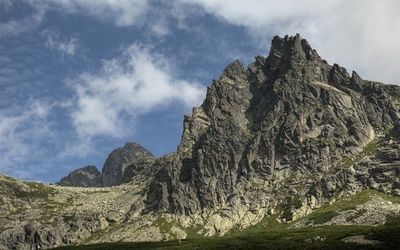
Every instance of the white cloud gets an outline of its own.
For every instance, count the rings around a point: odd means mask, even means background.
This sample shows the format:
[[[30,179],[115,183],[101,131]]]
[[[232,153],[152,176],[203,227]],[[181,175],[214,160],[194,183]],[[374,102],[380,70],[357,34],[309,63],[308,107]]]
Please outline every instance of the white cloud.
[[[375,1],[371,0],[334,0],[330,1],[308,0],[301,1],[283,0],[279,1],[267,0],[251,0],[247,1],[233,0],[222,0],[218,1],[208,0],[180,0],[186,4],[194,4],[201,7],[205,12],[215,15],[219,19],[229,23],[247,28],[256,39],[260,39],[261,43],[268,43],[265,39],[273,35],[293,35],[300,32],[318,51],[324,57],[332,63],[336,62],[348,68],[358,70],[362,77],[383,81],[383,82],[400,84],[400,77],[397,72],[400,67],[400,1],[396,0]]]
[[[400,84],[400,74],[397,73],[400,66],[400,2],[388,0],[379,2],[367,0],[365,1],[347,1],[343,2],[343,9],[340,13],[340,17],[328,26],[323,35],[321,47],[321,55],[325,55],[328,58],[351,69],[355,69],[362,77],[366,79],[382,81],[386,83]]]
[[[63,11],[67,13],[76,13],[78,12],[87,14],[92,16],[97,19],[105,21],[112,21],[116,25],[120,27],[132,26],[134,25],[143,24],[142,18],[144,17],[150,7],[149,5],[149,1],[135,0],[98,0],[94,1],[90,0],[60,0],[56,1],[46,0],[52,4],[52,7],[59,8]],[[44,0],[37,0],[42,1]]]
[[[104,22],[110,22],[119,27],[128,27],[130,26],[143,27],[149,24],[150,29],[155,28],[156,34],[160,34],[161,31],[155,26],[154,27],[153,20],[157,25],[158,19],[153,16],[147,16],[148,12],[157,6],[150,6],[149,1],[135,0],[98,0],[94,1],[90,0],[22,0],[22,2],[31,8],[31,13],[28,12],[23,19],[14,19],[5,21],[0,23],[0,35],[17,35],[24,32],[28,32],[36,29],[42,22],[48,11],[58,11],[64,15],[79,14],[87,15]],[[4,1],[4,8],[10,9],[13,7],[13,3],[9,1]]]
[[[24,112],[18,114],[8,115],[0,112],[0,136],[1,140],[0,149],[0,169],[2,173],[7,173],[13,176],[24,178],[29,175],[32,176],[32,173],[24,175],[23,172],[33,172],[30,170],[26,169],[24,165],[39,160],[43,160],[43,149],[41,145],[43,141],[52,141],[54,138],[54,134],[51,127],[51,123],[47,120],[52,107],[47,104],[36,101],[30,101],[27,108]],[[23,166],[18,168],[17,166]]]
[[[81,46],[80,46],[78,38],[74,37],[70,37],[69,39],[64,39],[60,38],[60,34],[58,30],[54,28],[50,28],[42,31],[41,34],[42,36],[46,37],[46,39],[45,46],[51,50],[55,50],[61,53],[62,59],[66,56],[74,56],[79,50]]]
[[[36,29],[42,22],[44,18],[46,13],[45,9],[41,8],[41,4],[36,5],[38,6],[32,6],[32,9],[33,13],[27,15],[23,18],[19,20],[5,20],[1,22],[0,23],[0,36],[18,35],[25,32],[31,31],[32,29]],[[12,3],[7,1],[3,4],[5,4],[5,8],[12,8]]]
[[[166,107],[174,103],[180,103],[187,107],[199,105],[204,97],[205,91],[203,86],[180,79],[176,77],[171,64],[164,56],[152,52],[149,47],[134,44],[124,50],[122,56],[105,62],[100,72],[96,74],[90,73],[82,73],[77,79],[69,81],[77,96],[77,106],[71,115],[73,123],[78,133],[81,138],[89,138],[101,135],[120,137],[132,132],[135,127],[131,124],[138,115],[150,112],[156,108]]]

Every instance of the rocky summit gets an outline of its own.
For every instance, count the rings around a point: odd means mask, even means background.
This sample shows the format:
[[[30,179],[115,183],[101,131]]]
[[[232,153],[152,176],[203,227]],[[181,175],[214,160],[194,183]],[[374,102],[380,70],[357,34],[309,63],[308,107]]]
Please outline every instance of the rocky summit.
[[[102,187],[102,184],[101,175],[97,168],[94,166],[87,166],[76,170],[72,172],[67,176],[62,178],[57,184],[61,186],[65,186],[86,187]]]
[[[125,177],[125,171],[129,165],[136,164],[135,162],[143,159],[146,161],[154,158],[153,154],[139,144],[132,142],[127,142],[123,147],[115,149],[111,152],[106,160],[101,173],[99,172],[95,166],[87,166],[73,171],[67,176],[63,178],[56,184],[62,186],[85,187],[106,187],[119,185],[125,182],[129,182],[133,177],[132,175],[146,165],[140,162],[138,167],[131,167]],[[144,174],[139,176],[145,176]]]
[[[261,223],[267,227],[266,218],[273,218],[276,222],[294,227],[314,226],[320,224],[369,225],[384,224],[388,216],[400,217],[399,204],[390,197],[400,196],[400,112],[400,87],[362,79],[356,72],[349,73],[337,64],[329,65],[300,35],[273,38],[268,57],[259,56],[246,68],[237,60],[226,67],[218,80],[214,80],[202,105],[193,109],[192,115],[184,117],[182,140],[176,152],[156,159],[146,150],[137,150],[137,144],[130,144],[111,153],[104,166],[101,177],[104,188],[77,188],[53,186],[24,182],[7,177],[1,177],[0,242],[4,249],[41,249],[64,245],[122,241],[150,241],[182,239],[196,235],[222,235]],[[327,204],[345,204],[347,200],[360,202],[353,206],[330,214],[330,218],[322,222],[311,215]],[[125,151],[132,147],[139,153],[131,155]],[[371,190],[375,192],[366,198]]]
[[[152,153],[151,153],[140,145],[132,142],[127,142],[124,147],[116,149],[109,155],[106,161],[102,170],[102,182],[105,187],[118,185],[122,183],[122,179],[127,166],[131,164],[137,160],[143,158],[154,157]]]

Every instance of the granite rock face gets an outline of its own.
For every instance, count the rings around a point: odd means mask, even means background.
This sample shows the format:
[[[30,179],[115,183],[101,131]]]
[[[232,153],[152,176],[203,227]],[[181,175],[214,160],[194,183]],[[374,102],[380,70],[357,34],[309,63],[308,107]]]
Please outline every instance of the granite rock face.
[[[131,142],[129,142],[124,145],[124,147],[115,149],[108,157],[105,162],[104,166],[102,170],[102,182],[104,187],[118,185],[122,183],[123,176],[127,166],[131,164],[135,161],[139,159],[148,157],[153,158],[153,154],[139,144]]]
[[[151,183],[147,200],[148,210],[197,218],[201,215],[206,229],[211,234],[225,232],[234,227],[245,227],[259,221],[267,211],[271,212],[280,203],[287,203],[287,208],[282,215],[283,222],[307,214],[312,209],[335,198],[341,192],[351,193],[366,188],[377,188],[383,182],[387,184],[386,192],[396,188],[399,172],[393,171],[394,165],[383,169],[381,163],[359,163],[368,158],[374,158],[375,151],[387,132],[399,130],[395,125],[399,118],[399,87],[363,80],[354,71],[350,76],[345,69],[336,64],[330,65],[299,35],[292,37],[274,37],[268,58],[257,56],[255,61],[245,69],[238,60],[227,66],[219,80],[215,80],[208,89],[206,98],[201,107],[194,108],[192,116],[185,116],[182,140],[176,153],[168,160],[161,158],[159,162],[163,161],[163,167]],[[378,153],[377,158],[384,156],[392,161],[397,152],[385,150]]]
[[[86,187],[102,187],[102,184],[101,175],[97,168],[94,166],[87,166],[76,170],[72,172],[67,176],[61,179],[57,184],[61,186],[65,186]]]

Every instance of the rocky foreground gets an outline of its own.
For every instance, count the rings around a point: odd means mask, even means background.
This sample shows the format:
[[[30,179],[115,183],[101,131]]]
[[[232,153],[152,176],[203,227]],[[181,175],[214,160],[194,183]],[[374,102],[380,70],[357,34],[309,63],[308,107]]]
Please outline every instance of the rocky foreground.
[[[5,249],[35,249],[75,244],[89,244],[99,242],[132,241],[156,241],[201,236],[223,235],[261,223],[267,218],[294,227],[341,224],[372,225],[385,224],[389,218],[399,217],[399,202],[390,197],[400,195],[400,111],[400,87],[364,80],[355,71],[350,74],[337,64],[331,65],[320,57],[300,35],[290,37],[274,37],[268,58],[259,56],[246,68],[237,60],[224,70],[220,79],[213,82],[201,107],[194,108],[192,116],[185,116],[182,140],[176,152],[156,159],[150,154],[133,157],[122,154],[111,161],[103,176],[116,176],[118,181],[102,179],[102,186],[116,186],[104,188],[85,188],[52,186],[36,183],[24,182],[1,175],[0,245]],[[359,201],[347,200],[355,206],[326,211],[325,206],[371,192],[378,191]],[[116,173],[112,163],[119,166]]]
[[[144,207],[144,191],[147,183],[131,183],[113,187],[99,188],[64,187],[32,182],[21,181],[7,176],[0,175],[1,198],[0,203],[0,249],[47,249],[55,247],[82,244],[94,244],[104,242],[117,242],[160,241],[178,239],[197,238],[207,235],[204,226],[198,225],[186,225],[178,218],[169,214],[139,214]],[[288,224],[286,228],[293,228],[314,227],[332,225],[352,225],[375,226],[387,224],[392,217],[400,218],[400,198],[394,197],[369,190],[365,190],[356,195],[344,195],[336,201],[326,204],[321,208],[308,211],[310,215]],[[278,207],[274,214],[265,214],[263,219],[256,224],[266,229],[270,228],[274,223],[270,224],[271,218],[277,218],[276,222],[282,223],[282,217],[286,217],[285,206]],[[371,241],[365,240],[363,234],[356,237],[342,238],[346,242],[362,242],[372,245]],[[299,211],[309,209],[307,205],[294,205]],[[317,240],[313,238],[310,242]]]

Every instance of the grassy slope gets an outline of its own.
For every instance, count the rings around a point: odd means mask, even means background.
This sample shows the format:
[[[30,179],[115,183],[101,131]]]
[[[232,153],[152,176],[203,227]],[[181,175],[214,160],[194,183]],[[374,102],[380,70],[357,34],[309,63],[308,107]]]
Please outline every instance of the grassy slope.
[[[237,231],[223,237],[200,237],[179,241],[135,243],[110,243],[86,246],[79,246],[63,247],[58,249],[117,249],[121,250],[128,249],[231,249],[334,249],[397,249],[400,245],[400,218],[389,217],[386,225],[377,227],[363,226],[331,226],[309,227],[297,229],[287,229],[288,224],[280,224],[276,223],[276,217],[270,216],[256,225],[241,231]],[[354,196],[347,197],[336,202],[334,204],[325,206],[318,209],[313,213],[307,216],[307,218],[323,222],[330,219],[336,211],[348,209],[368,201],[372,195],[378,195],[400,205],[400,198],[389,196],[370,190],[366,190]],[[366,239],[376,240],[381,243],[374,245],[358,245],[354,243],[346,243],[340,240],[351,235],[365,235]],[[307,239],[312,239],[316,237],[325,239],[322,241],[308,242]]]
[[[117,249],[121,250],[126,249],[220,249],[314,249],[396,249],[400,244],[399,234],[400,230],[399,226],[366,227],[350,226],[330,226],[328,227],[318,227],[297,229],[279,230],[267,230],[257,233],[244,233],[241,235],[196,239],[191,239],[180,241],[133,243],[110,243],[86,246],[64,247],[57,249],[76,249],[80,250],[89,249]],[[358,234],[367,235],[367,239],[377,240],[382,242],[376,245],[358,245],[354,243],[345,243],[339,239],[349,236]],[[304,240],[316,237],[317,236],[324,238],[326,240],[309,243]]]

